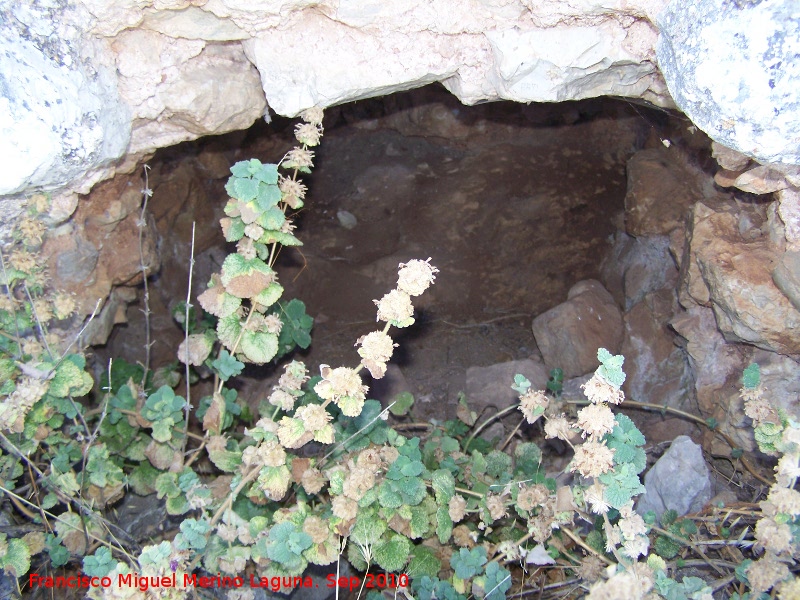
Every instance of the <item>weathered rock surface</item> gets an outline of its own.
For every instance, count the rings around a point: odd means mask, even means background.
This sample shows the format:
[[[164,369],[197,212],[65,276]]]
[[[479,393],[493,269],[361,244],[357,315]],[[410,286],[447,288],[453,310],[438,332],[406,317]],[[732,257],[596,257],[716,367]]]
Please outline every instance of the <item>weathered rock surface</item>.
[[[636,509],[640,514],[653,510],[659,518],[667,510],[674,510],[681,516],[699,511],[712,499],[712,485],[701,447],[693,442],[688,436],[677,436],[670,447],[645,475],[644,482],[646,493],[639,498]]]
[[[735,430],[744,424],[741,418],[735,415],[732,408],[737,402],[742,370],[748,365],[751,351],[749,346],[727,342],[718,329],[716,319],[711,308],[694,305],[677,315],[670,321],[670,325],[685,341],[685,346],[694,379],[695,395],[700,413],[704,418],[713,417],[720,424],[720,428],[736,438]],[[724,442],[720,442],[712,432],[704,440],[712,445],[718,444],[721,451],[729,451]],[[740,441],[741,447],[750,448],[747,441],[752,439],[752,430],[744,431]]]
[[[683,225],[688,210],[696,202],[704,197],[698,171],[689,167],[681,153],[673,148],[658,147],[638,151],[628,162],[628,190],[625,200],[627,232],[633,236],[656,235],[667,235],[673,230]]]
[[[629,310],[651,292],[669,288],[674,289],[678,279],[678,270],[670,253],[670,239],[665,236],[654,236],[632,237],[619,231],[614,237],[614,245],[601,266],[601,276],[604,285],[623,309]]]
[[[0,65],[3,81],[0,97],[0,153],[0,196],[37,188],[51,189],[61,187],[76,179],[83,179],[77,190],[86,193],[92,183],[108,175],[108,167],[125,153],[130,136],[130,109],[121,99],[117,90],[117,79],[107,42],[86,34],[76,23],[85,18],[85,11],[68,3],[60,5],[23,2],[6,2],[0,9]],[[12,220],[3,218],[6,225]],[[0,228],[3,237],[8,233]]]
[[[739,230],[740,220],[735,207],[728,205],[714,209],[699,202],[693,209],[691,226],[687,232],[689,258],[684,260],[685,268],[682,272],[686,293],[699,304],[712,306],[720,330],[728,340],[749,343],[764,349],[787,354],[800,354],[800,313],[774,283],[771,274],[778,258],[770,248],[767,237],[763,236],[745,241]]]
[[[570,290],[566,301],[538,316],[533,321],[532,327],[534,336],[548,369],[562,368],[565,378],[572,378],[593,371],[597,366],[597,349],[603,347],[614,353],[618,353],[623,339],[623,325],[621,313],[610,293],[597,280],[587,280],[576,283]]]
[[[78,315],[87,316],[97,308],[103,309],[87,330],[84,342],[93,344],[104,343],[113,324],[124,322],[125,305],[136,297],[135,291],[130,287],[142,283],[141,265],[145,265],[151,274],[158,271],[160,258],[156,248],[156,236],[152,222],[144,223],[142,234],[142,253],[139,248],[139,224],[142,195],[139,177],[116,177],[99,185],[80,204],[72,221],[49,233],[40,253],[47,262],[53,288],[75,295]],[[115,286],[120,291],[115,295],[110,295]]]
[[[753,3],[728,2],[723,0],[674,0],[658,16],[660,34],[657,50],[658,63],[676,103],[698,127],[726,146],[761,161],[800,164],[800,116],[800,98],[796,91],[800,82],[800,63],[796,59],[796,41],[800,32],[800,15],[794,0],[771,0]]]
[[[545,389],[548,379],[548,371],[542,363],[529,359],[500,363],[486,367],[471,367],[467,370],[466,379],[466,394],[470,409],[479,414],[488,409],[484,416],[488,416],[513,404],[518,401],[519,394],[511,388],[516,374],[523,374],[531,383],[533,389],[541,390]]]
[[[692,383],[691,372],[683,349],[676,344],[675,335],[666,325],[678,307],[674,291],[665,289],[648,295],[625,314],[625,337],[621,349],[625,362],[624,368],[627,376],[623,389],[628,397],[637,401],[679,408],[687,404]]]
[[[119,93],[132,111],[132,130],[128,154],[142,154],[190,139],[247,128],[265,113],[266,101],[261,91],[259,74],[245,56],[240,44],[210,43],[200,39],[185,39],[140,29],[123,31],[114,38],[112,46],[120,78]]]

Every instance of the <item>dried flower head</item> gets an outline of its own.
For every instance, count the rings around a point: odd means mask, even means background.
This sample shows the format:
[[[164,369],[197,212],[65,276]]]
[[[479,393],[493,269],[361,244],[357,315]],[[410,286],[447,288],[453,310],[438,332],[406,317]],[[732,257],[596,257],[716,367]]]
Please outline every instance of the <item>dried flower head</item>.
[[[624,394],[622,390],[612,385],[595,373],[590,380],[581,386],[587,398],[593,403],[597,404],[607,402],[614,404],[621,404],[624,400]]]
[[[284,367],[284,372],[279,379],[278,386],[286,390],[300,390],[304,382],[308,380],[308,373],[304,363],[300,361],[293,360]]]
[[[17,249],[11,253],[8,259],[9,264],[15,269],[27,273],[31,273],[38,269],[40,264],[40,258],[37,253],[33,253],[26,250]]]
[[[28,217],[21,219],[17,226],[17,230],[23,243],[29,247],[39,246],[42,242],[46,227],[40,220]]]
[[[275,314],[269,314],[264,317],[262,331],[264,330],[268,332],[276,335],[280,334],[283,325],[283,321]]]
[[[777,596],[778,600],[795,600],[800,597],[800,578],[796,577],[789,580],[785,580],[777,585],[778,592]]]
[[[311,515],[306,517],[303,523],[303,531],[312,537],[312,542],[316,544],[320,544],[326,541],[330,534],[328,525],[326,521],[318,516]]]
[[[301,119],[310,124],[317,126],[321,126],[324,112],[322,108],[316,106],[304,110],[300,114]]]
[[[744,413],[753,420],[756,426],[765,422],[776,424],[780,424],[780,418],[776,410],[766,398],[760,395],[744,401]]]
[[[345,367],[341,367],[332,369],[326,365],[321,365],[320,369],[323,380],[316,384],[315,391],[323,400],[335,400],[340,397],[349,396],[360,396],[365,395],[368,388],[362,384],[361,379],[356,370]]]
[[[792,487],[794,481],[800,477],[800,465],[798,465],[799,456],[795,454],[785,454],[779,459],[775,468],[776,476],[776,483],[781,487]]]
[[[532,486],[523,485],[520,489],[517,496],[517,505],[521,510],[530,511],[542,505],[548,500],[550,493],[547,487],[541,484],[536,484]]]
[[[362,345],[358,350],[358,354],[362,357],[362,363],[369,371],[374,378],[379,379],[385,375],[386,369],[386,364],[391,357],[394,349],[397,346],[389,335],[381,331],[374,331],[358,339],[355,345]]]
[[[605,569],[606,565],[600,558],[593,555],[589,555],[582,560],[580,566],[576,568],[576,573],[580,578],[590,582],[596,582],[601,576]]]
[[[72,315],[77,307],[73,295],[63,292],[57,292],[52,295],[51,301],[54,314],[57,319],[65,319]]]
[[[245,236],[246,236],[252,240],[259,240],[263,236],[265,229],[259,225],[255,223],[251,223],[245,226],[244,231]]]
[[[530,389],[520,396],[520,404],[519,409],[525,417],[527,422],[532,424],[542,415],[549,404],[549,399],[543,391],[531,390]]]
[[[583,431],[581,436],[585,438],[588,435],[599,439],[606,434],[612,432],[616,424],[614,414],[606,404],[591,404],[580,410],[577,415],[577,424]]]
[[[791,553],[792,547],[792,532],[790,526],[785,523],[779,523],[770,517],[764,517],[757,522],[755,530],[755,536],[761,546],[769,549],[776,554],[787,553]]]
[[[587,489],[584,493],[584,499],[587,503],[591,511],[596,514],[606,514],[611,508],[610,504],[604,499],[605,488],[599,481],[595,480],[594,484]]]
[[[358,504],[353,499],[342,496],[335,496],[331,503],[333,515],[345,521],[348,521],[356,518],[358,508]]]
[[[278,407],[285,412],[291,411],[294,406],[295,401],[295,397],[283,389],[276,387],[270,395],[267,401],[272,405]]]
[[[448,512],[450,517],[453,522],[457,522],[463,519],[466,513],[466,501],[464,497],[459,494],[455,494],[450,498],[448,505]]]
[[[295,413],[295,418],[303,421],[305,429],[312,432],[320,430],[328,424],[332,420],[332,416],[325,408],[318,404],[309,404],[304,406],[299,407]]]
[[[24,419],[35,403],[39,401],[47,391],[48,387],[45,381],[24,376],[16,385],[15,390],[0,405],[0,430],[6,430],[21,434],[24,428]]]
[[[786,564],[778,560],[773,553],[767,552],[763,557],[751,563],[745,570],[745,572],[750,583],[753,594],[758,595],[768,591],[779,582],[790,576],[790,572]]]
[[[348,497],[358,501],[375,485],[375,476],[373,472],[365,468],[356,467],[350,471],[343,484],[343,494]]]
[[[800,494],[797,490],[784,488],[773,484],[768,496],[767,501],[773,505],[778,513],[788,514],[794,516],[800,515]]]
[[[309,169],[313,167],[313,162],[314,152],[307,149],[296,147],[287,153],[282,162],[282,166],[291,169]]]
[[[549,418],[545,424],[544,429],[546,438],[551,439],[557,438],[567,442],[570,442],[573,432],[570,424],[562,412],[560,416]]]
[[[0,309],[5,311],[12,312],[16,310],[18,306],[18,302],[11,295],[7,293],[0,293]]]
[[[437,268],[429,264],[430,258],[425,261],[417,259],[409,261],[408,263],[400,263],[398,274],[398,283],[397,288],[411,296],[417,296],[422,294],[435,281],[435,273],[440,272]]]
[[[306,492],[310,494],[317,494],[324,486],[327,480],[323,473],[319,469],[312,467],[303,472],[301,479],[301,485]]]
[[[576,447],[570,471],[578,471],[583,477],[596,477],[611,470],[613,466],[613,462],[614,450],[599,442],[590,440]]]
[[[51,303],[42,297],[33,299],[33,310],[35,315],[42,323],[46,323],[53,319],[53,313]]]
[[[300,182],[290,178],[282,177],[279,182],[279,187],[282,194],[282,201],[287,204],[290,208],[295,209],[301,208],[308,188]]]
[[[21,346],[23,354],[32,356],[33,357],[39,357],[44,352],[44,348],[42,344],[36,339],[32,337],[23,338]]]
[[[305,146],[312,147],[319,145],[322,134],[321,128],[309,123],[300,123],[295,126],[295,136],[298,141]]]
[[[488,509],[492,520],[499,520],[507,515],[506,507],[502,498],[499,494],[488,493],[485,500],[487,509]]]
[[[377,320],[382,321],[400,323],[405,323],[413,319],[413,306],[409,295],[405,292],[395,289],[386,294],[379,300],[373,300],[378,307]]]

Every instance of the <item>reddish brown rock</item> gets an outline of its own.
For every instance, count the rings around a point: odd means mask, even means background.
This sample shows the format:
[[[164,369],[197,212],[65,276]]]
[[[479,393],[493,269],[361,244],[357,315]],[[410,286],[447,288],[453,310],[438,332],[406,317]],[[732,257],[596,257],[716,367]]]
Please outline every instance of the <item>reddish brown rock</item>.
[[[771,274],[779,258],[771,249],[767,236],[744,240],[739,229],[740,218],[734,205],[712,209],[699,202],[693,212],[692,226],[689,231],[689,256],[684,282],[686,293],[700,304],[710,305],[714,311],[720,331],[730,341],[750,343],[767,350],[788,354],[800,354],[800,314],[774,283]]]
[[[532,327],[534,336],[548,369],[559,368],[563,369],[565,379],[585,374],[595,369],[598,365],[597,356],[598,348],[603,347],[615,354],[618,353],[623,339],[623,325],[621,313],[610,293],[597,280],[585,280],[573,285],[568,294],[568,300],[538,316],[533,321]]]
[[[691,168],[678,152],[662,147],[643,150],[635,154],[628,162],[628,187],[625,203],[627,232],[633,236],[652,235],[666,235],[683,224],[688,210],[697,201],[703,198],[702,188],[698,178],[701,174]]]

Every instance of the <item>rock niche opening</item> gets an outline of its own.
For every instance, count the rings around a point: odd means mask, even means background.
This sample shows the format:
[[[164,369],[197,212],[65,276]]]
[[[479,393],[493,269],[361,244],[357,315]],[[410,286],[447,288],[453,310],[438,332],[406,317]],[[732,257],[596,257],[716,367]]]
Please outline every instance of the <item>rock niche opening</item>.
[[[373,382],[372,394],[386,403],[403,390],[416,395],[418,417],[443,420],[454,417],[462,391],[480,411],[501,408],[515,399],[509,387],[516,368],[543,387],[551,368],[562,368],[568,380],[594,371],[598,345],[629,355],[630,387],[642,400],[685,408],[693,403],[692,378],[684,342],[668,324],[679,311],[677,260],[686,212],[694,201],[722,195],[713,185],[709,140],[678,114],[610,98],[555,104],[496,103],[466,107],[437,85],[327,110],[322,144],[318,147],[305,206],[297,221],[301,249],[283,248],[276,267],[287,298],[301,298],[315,321],[312,346],[299,354],[315,374],[320,364],[347,365],[357,360],[353,342],[374,327],[374,301],[393,287],[398,263],[429,256],[440,271],[436,284],[419,304],[415,327],[394,332],[399,347],[385,379]],[[196,228],[193,300],[233,246],[226,247],[218,224],[227,198],[224,188],[232,163],[251,158],[276,163],[294,143],[291,121],[278,118],[246,130],[163,149],[149,163],[148,180],[153,193],[148,206],[161,267],[150,283],[152,360],[155,367],[173,361],[183,336],[170,311],[186,297],[192,223]],[[113,356],[136,362],[144,357],[145,326],[140,295],[126,310],[126,323],[111,333],[106,347],[97,350],[98,366]],[[99,185],[82,205],[100,213],[124,189],[138,194],[141,175],[137,173]],[[280,370],[267,365],[248,369],[240,395],[256,408]]]

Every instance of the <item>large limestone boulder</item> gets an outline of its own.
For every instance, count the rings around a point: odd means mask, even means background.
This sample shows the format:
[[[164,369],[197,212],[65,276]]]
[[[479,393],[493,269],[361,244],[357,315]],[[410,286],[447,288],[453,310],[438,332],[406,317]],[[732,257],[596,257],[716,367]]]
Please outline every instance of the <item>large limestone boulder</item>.
[[[567,301],[539,315],[533,320],[532,327],[534,337],[548,369],[561,368],[566,379],[576,377],[592,371],[598,366],[597,355],[598,348],[603,347],[615,354],[618,353],[623,339],[623,322],[621,313],[610,293],[597,280],[586,280],[577,283],[569,291]]]
[[[732,2],[725,0],[673,0],[658,16],[660,35],[657,49],[658,63],[677,104],[697,126],[718,142],[764,162],[800,163],[800,96],[797,92],[800,81],[800,63],[797,59],[797,40],[800,33],[800,14],[795,0],[769,0],[758,2]]]

